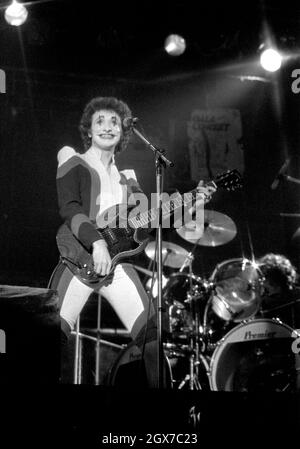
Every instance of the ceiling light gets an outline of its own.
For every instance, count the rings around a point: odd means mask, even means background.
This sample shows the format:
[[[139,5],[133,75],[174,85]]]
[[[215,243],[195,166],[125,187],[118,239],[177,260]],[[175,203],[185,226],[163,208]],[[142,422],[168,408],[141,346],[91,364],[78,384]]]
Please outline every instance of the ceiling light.
[[[164,47],[167,53],[173,56],[178,56],[184,53],[184,52],[186,48],[186,43],[184,38],[176,34],[171,34],[166,38],[165,42]]]
[[[260,58],[260,62],[262,67],[267,71],[274,72],[280,69],[282,61],[282,57],[278,51],[272,48],[269,48],[262,51]]]
[[[7,22],[11,25],[15,26],[19,26],[23,24],[26,20],[28,15],[28,12],[24,5],[20,4],[17,0],[12,0],[12,4],[6,8],[5,13],[5,18]]]

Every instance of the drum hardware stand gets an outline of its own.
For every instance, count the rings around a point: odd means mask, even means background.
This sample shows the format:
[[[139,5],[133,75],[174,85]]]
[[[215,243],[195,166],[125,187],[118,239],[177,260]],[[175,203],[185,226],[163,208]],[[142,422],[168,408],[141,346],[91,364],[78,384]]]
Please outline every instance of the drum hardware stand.
[[[99,386],[100,382],[100,346],[103,345],[121,349],[123,348],[123,346],[101,339],[101,308],[102,298],[100,294],[98,294],[97,321],[96,337],[91,336],[80,332],[80,314],[78,317],[76,324],[75,331],[72,331],[71,334],[75,334],[75,345],[74,368],[74,384],[82,384],[82,340],[85,339],[89,340],[95,343],[95,369],[94,384]]]
[[[186,375],[183,381],[179,384],[178,389],[182,389],[188,382],[189,386],[189,390],[202,390],[200,383],[198,379],[198,375],[195,372],[195,367],[196,365],[194,359],[195,359],[195,355],[193,353],[190,357],[190,373]]]
[[[158,243],[157,258],[157,278],[158,284],[157,307],[157,341],[158,349],[157,353],[158,371],[158,388],[163,388],[163,368],[164,354],[162,336],[162,314],[163,310],[162,299],[162,271],[163,267],[162,260],[162,203],[163,181],[163,168],[171,167],[175,164],[169,160],[164,156],[165,150],[160,149],[152,144],[149,140],[144,137],[142,133],[135,128],[134,123],[136,120],[132,119],[131,128],[135,135],[140,138],[155,155],[156,181],[156,191],[158,219],[157,239]]]
[[[190,390],[198,389],[196,390],[202,390],[201,385],[199,379],[200,351],[199,342],[200,337],[199,326],[200,326],[199,319],[199,312],[196,301],[200,299],[196,296],[192,294],[191,300],[191,304],[193,321],[194,331],[190,338],[191,355],[190,356],[190,377],[189,382]]]
[[[185,378],[179,385],[178,389],[182,389],[188,382],[190,390],[202,390],[201,384],[199,380],[200,351],[199,340],[200,342],[200,329],[199,314],[199,310],[197,310],[197,301],[199,300],[199,296],[194,294],[192,288],[189,293],[186,302],[190,303],[192,313],[193,327],[193,331],[190,337],[189,347],[190,351],[189,362],[189,374]],[[191,262],[190,265],[191,268]]]
[[[200,351],[199,341],[200,335],[199,311],[196,306],[196,302],[200,297],[193,292],[192,269],[192,265],[194,258],[193,254],[196,248],[201,237],[199,237],[195,243],[191,251],[189,252],[180,269],[179,272],[181,272],[188,266],[190,276],[189,279],[190,285],[190,289],[187,300],[185,302],[189,303],[192,311],[193,328],[193,332],[190,337],[190,341],[189,345],[190,349],[189,366],[189,374],[186,375],[183,381],[179,385],[178,389],[182,389],[188,382],[190,390],[202,390],[201,384],[199,380]],[[203,296],[203,293],[200,295]]]
[[[182,272],[186,267],[187,266],[189,267],[189,271],[191,275],[192,273],[192,263],[194,259],[194,253],[199,241],[200,241],[201,237],[199,237],[192,248],[192,249],[187,255],[180,269],[179,268],[179,272]],[[190,285],[192,288],[191,282],[191,278],[190,281]]]
[[[189,358],[189,372],[181,382],[178,387],[178,389],[182,389],[188,382],[189,388],[189,390],[202,390],[201,384],[199,380],[199,376],[200,354],[197,358],[197,348],[195,351],[191,348],[191,354]],[[208,368],[205,365],[206,369]],[[192,347],[192,342],[191,345]]]
[[[179,273],[181,273],[188,265],[190,273],[190,275],[192,270],[191,265],[194,259],[193,251],[192,251],[188,253],[180,269],[179,268]]]

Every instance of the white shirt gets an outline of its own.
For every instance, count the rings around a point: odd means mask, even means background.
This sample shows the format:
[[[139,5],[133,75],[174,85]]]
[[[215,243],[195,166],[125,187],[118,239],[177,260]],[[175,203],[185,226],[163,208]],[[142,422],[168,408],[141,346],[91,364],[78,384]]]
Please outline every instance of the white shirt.
[[[96,218],[96,223],[98,222],[98,218],[102,215],[105,210],[117,204],[124,203],[127,201],[127,197],[126,186],[120,184],[121,177],[120,173],[123,173],[127,179],[132,178],[136,180],[136,176],[134,170],[124,170],[119,172],[115,164],[114,154],[110,166],[110,171],[107,170],[101,160],[97,152],[94,148],[90,148],[85,154],[76,153],[73,148],[65,146],[58,152],[58,160],[59,166],[66,162],[69,159],[74,156],[81,158],[87,164],[95,170],[99,176],[101,189],[96,199],[96,203],[99,207],[99,211]]]

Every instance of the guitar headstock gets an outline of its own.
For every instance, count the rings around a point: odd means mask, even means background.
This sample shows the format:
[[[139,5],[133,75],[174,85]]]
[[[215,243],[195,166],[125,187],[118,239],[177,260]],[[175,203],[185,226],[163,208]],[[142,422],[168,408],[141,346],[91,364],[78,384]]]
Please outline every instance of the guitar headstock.
[[[243,182],[242,177],[238,170],[236,169],[232,169],[234,170],[229,170],[226,172],[222,174],[218,175],[214,181],[218,188],[223,188],[228,191],[231,191],[239,189],[243,187]]]

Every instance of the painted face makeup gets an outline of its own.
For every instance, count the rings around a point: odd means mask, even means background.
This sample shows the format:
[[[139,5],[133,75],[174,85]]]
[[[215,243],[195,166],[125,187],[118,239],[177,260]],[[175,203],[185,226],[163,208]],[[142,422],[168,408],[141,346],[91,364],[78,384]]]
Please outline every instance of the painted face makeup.
[[[113,150],[120,141],[122,131],[121,120],[120,116],[116,112],[108,110],[100,110],[93,113],[90,133],[92,141],[91,144],[95,147],[105,151],[106,150]]]

